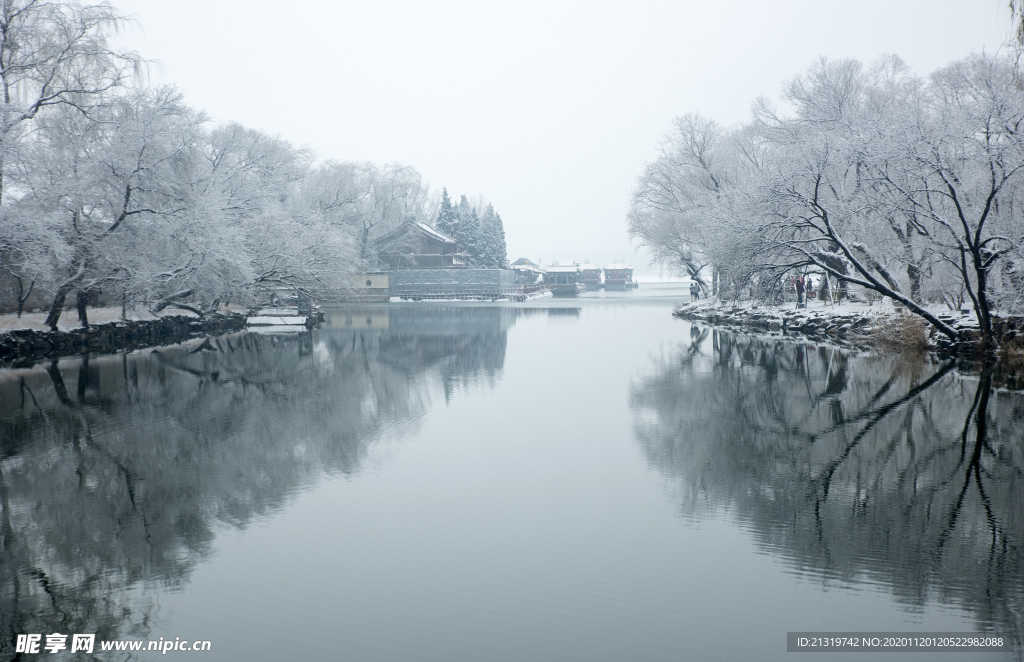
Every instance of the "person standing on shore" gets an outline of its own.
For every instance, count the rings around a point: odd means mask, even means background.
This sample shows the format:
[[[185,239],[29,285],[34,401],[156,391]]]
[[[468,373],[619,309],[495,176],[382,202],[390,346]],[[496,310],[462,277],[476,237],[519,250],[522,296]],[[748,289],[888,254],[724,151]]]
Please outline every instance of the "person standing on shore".
[[[795,285],[797,293],[798,301],[798,307],[803,307],[804,303],[804,289],[805,281],[803,275],[798,275],[795,281]]]
[[[691,283],[690,290],[691,300],[699,300],[699,288],[696,283]]]

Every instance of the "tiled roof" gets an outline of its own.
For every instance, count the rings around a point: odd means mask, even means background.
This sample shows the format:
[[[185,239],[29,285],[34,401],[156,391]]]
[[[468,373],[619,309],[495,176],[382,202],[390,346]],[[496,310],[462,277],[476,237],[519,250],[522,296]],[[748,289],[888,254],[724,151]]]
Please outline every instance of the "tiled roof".
[[[439,232],[433,228],[421,222],[417,222],[418,227],[428,234],[441,241],[451,243],[455,243],[455,240],[448,237]]]

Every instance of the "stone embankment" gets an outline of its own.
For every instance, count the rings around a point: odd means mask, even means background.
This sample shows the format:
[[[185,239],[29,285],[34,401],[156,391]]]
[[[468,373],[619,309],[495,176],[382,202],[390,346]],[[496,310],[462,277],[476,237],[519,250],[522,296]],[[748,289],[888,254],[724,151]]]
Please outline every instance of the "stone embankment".
[[[0,365],[12,365],[60,356],[91,353],[109,353],[180,342],[197,335],[217,334],[244,329],[246,325],[246,317],[241,314],[226,314],[216,313],[201,318],[179,315],[147,320],[111,322],[67,331],[42,331],[27,329],[13,330],[0,335]]]
[[[852,312],[847,314],[821,311],[810,311],[806,309],[786,310],[774,307],[766,308],[725,305],[721,307],[685,306],[673,312],[676,317],[705,324],[748,332],[790,335],[797,334],[816,341],[829,341],[839,345],[859,347],[864,344],[859,338],[872,327],[872,317]]]
[[[774,306],[738,305],[712,301],[703,301],[681,307],[674,312],[675,317],[745,332],[800,336],[815,342],[829,342],[837,345],[862,349],[870,349],[869,336],[892,320],[900,312],[892,306],[867,306],[859,303],[846,306],[803,309]],[[977,329],[977,323],[973,315],[956,315],[946,311],[936,315],[969,338]],[[945,351],[954,349],[954,344],[944,335],[932,332],[931,341],[936,350]],[[1000,321],[1013,327],[1020,326],[1020,320]],[[1008,334],[1000,334],[1007,338],[1013,338],[1012,328]]]

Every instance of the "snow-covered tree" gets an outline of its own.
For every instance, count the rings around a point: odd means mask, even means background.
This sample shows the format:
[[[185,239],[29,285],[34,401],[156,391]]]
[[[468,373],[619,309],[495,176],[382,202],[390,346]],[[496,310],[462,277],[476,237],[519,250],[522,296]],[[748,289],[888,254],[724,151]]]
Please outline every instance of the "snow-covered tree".
[[[481,231],[480,250],[480,265],[487,268],[507,268],[508,264],[503,225],[500,216],[495,212],[492,204],[488,203],[481,214],[479,214]]]
[[[21,0],[3,0],[0,4],[0,164],[0,203],[4,192],[3,178],[8,154],[25,135],[24,125],[37,117],[40,112],[50,107],[68,105],[86,115],[105,105],[107,92],[127,82],[138,71],[142,61],[136,53],[112,49],[107,38],[128,20],[106,2],[89,5],[69,1]]]
[[[466,196],[462,194],[458,208],[458,222],[454,238],[457,242],[458,250],[465,254],[469,266],[478,267],[481,263],[481,225],[477,210],[471,205]]]
[[[783,89],[791,114],[781,114],[765,100],[757,101],[752,123],[727,133],[697,115],[679,118],[663,145],[661,154],[640,179],[629,218],[630,230],[665,263],[674,263],[699,282],[708,262],[732,283],[747,283],[753,291],[769,292],[786,272],[811,268],[847,284],[856,284],[900,302],[948,336],[957,337],[956,331],[926,309],[926,298],[967,299],[975,307],[984,341],[991,339],[993,304],[1010,310],[1022,304],[1020,294],[1024,220],[1021,215],[1024,191],[1024,92],[1016,83],[1012,60],[1001,56],[975,55],[948,66],[924,81],[912,75],[898,58],[889,57],[866,69],[858,62],[821,60]]]
[[[705,291],[716,291],[720,274],[746,261],[734,255],[736,235],[728,229],[732,219],[731,207],[735,191],[749,180],[747,172],[756,156],[756,146],[741,132],[727,132],[712,120],[696,114],[688,114],[675,119],[671,129],[662,142],[658,159],[647,166],[634,191],[628,221],[629,234],[649,248],[656,260],[689,276]]]
[[[451,204],[451,200],[447,192],[446,188],[443,188],[438,212],[434,226],[441,233],[449,237],[454,237],[458,230],[458,215],[457,208]]]
[[[165,236],[168,219],[182,209],[181,171],[185,166],[202,118],[180,104],[180,96],[171,89],[126,95],[87,116],[70,107],[59,108],[38,120],[38,126],[13,177],[22,196],[10,204],[18,215],[32,214],[47,227],[54,243],[65,247],[63,264],[53,265],[59,282],[54,290],[48,324],[55,328],[68,293],[77,288],[80,301],[93,289],[113,287],[124,294],[127,284],[146,282],[141,265],[151,266],[152,245]]]
[[[84,5],[77,2],[48,2],[41,0],[4,0],[0,5],[0,165],[0,269],[19,282],[19,309],[22,302],[20,293],[26,282],[51,290],[62,286],[55,281],[61,264],[69,258],[69,251],[52,232],[45,219],[25,212],[24,206],[17,210],[12,209],[10,173],[21,167],[20,158],[31,158],[32,150],[23,144],[33,136],[34,124],[49,111],[63,107],[72,107],[85,117],[103,108],[109,101],[108,92],[128,82],[140,69],[142,62],[137,53],[118,50],[110,46],[107,38],[127,20],[107,3]]]

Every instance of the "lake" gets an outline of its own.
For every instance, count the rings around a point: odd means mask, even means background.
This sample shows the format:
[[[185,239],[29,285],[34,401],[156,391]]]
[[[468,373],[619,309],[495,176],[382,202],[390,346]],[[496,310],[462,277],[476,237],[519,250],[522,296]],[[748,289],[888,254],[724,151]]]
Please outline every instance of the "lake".
[[[2,660],[12,660],[18,633],[95,633],[99,639],[210,640],[209,660],[783,660],[788,631],[973,632],[1015,638],[1018,653],[950,653],[942,659],[1019,660],[1024,612],[1024,394],[1002,388],[998,374],[937,361],[856,354],[826,346],[696,327],[669,314],[687,295],[676,285],[643,284],[639,290],[517,304],[384,304],[331,308],[321,329],[294,335],[243,333],[178,346],[114,356],[76,357],[0,373]],[[873,654],[872,660],[905,659],[901,654]],[[98,659],[126,659],[127,653],[104,653]]]

